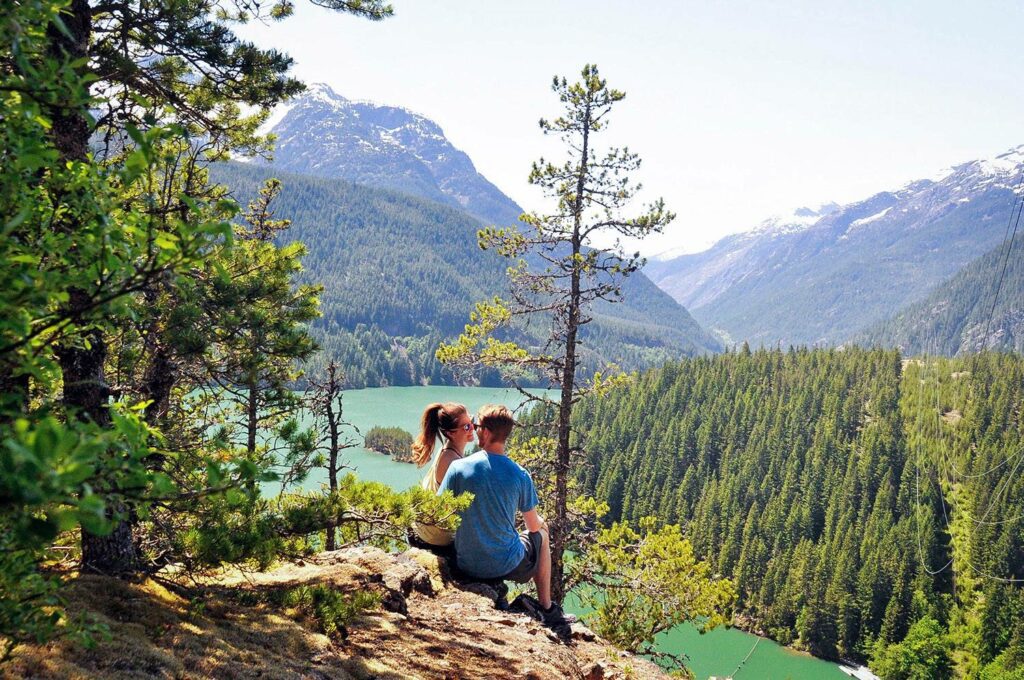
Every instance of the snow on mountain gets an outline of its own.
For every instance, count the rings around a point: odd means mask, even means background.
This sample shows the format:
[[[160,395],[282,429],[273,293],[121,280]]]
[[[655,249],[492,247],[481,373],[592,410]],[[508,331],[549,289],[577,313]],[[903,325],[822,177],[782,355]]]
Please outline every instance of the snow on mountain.
[[[847,205],[797,210],[793,215],[768,219],[750,230],[723,238],[706,251],[653,261],[645,270],[654,281],[692,311],[701,323],[720,329],[733,339],[760,342],[828,343],[840,341],[911,302],[1001,241],[1017,193],[1021,193],[1024,176],[1024,145],[994,157],[957,164],[931,176]]]
[[[829,202],[818,206],[814,208],[804,207],[799,208],[789,215],[772,217],[762,222],[747,233],[751,237],[767,235],[772,236],[778,236],[803,231],[817,222],[823,217],[835,211],[840,207],[837,203]]]
[[[809,207],[801,207],[786,215],[775,216],[765,220],[752,229],[738,234],[740,238],[752,239],[764,235],[777,236],[800,231],[808,228],[824,216],[839,208],[838,203],[828,202],[813,208]],[[650,262],[666,262],[685,255],[695,254],[702,251],[694,251],[688,246],[681,246],[657,253],[650,258]]]
[[[448,141],[441,127],[429,119],[405,108],[347,99],[324,83],[311,84],[304,93],[273,113],[262,129],[278,135],[272,166],[298,173],[340,178],[371,186],[396,190],[458,207],[486,221],[497,223],[515,222],[522,210],[478,172],[468,156]]]

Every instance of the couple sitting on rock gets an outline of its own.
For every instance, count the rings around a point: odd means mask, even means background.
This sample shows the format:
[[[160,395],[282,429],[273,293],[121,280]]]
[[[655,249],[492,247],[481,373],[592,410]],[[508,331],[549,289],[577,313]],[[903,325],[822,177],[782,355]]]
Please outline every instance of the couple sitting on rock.
[[[439,493],[450,491],[457,496],[466,492],[473,493],[473,499],[454,535],[435,526],[416,525],[416,536],[433,549],[453,545],[457,567],[467,578],[488,581],[536,582],[539,604],[535,615],[550,627],[570,623],[576,618],[564,613],[560,605],[551,600],[551,560],[547,525],[537,512],[538,498],[532,478],[526,470],[505,455],[505,444],[515,424],[512,414],[504,405],[488,405],[481,408],[476,418],[471,419],[465,406],[453,403],[435,403],[427,407],[423,414],[421,431],[413,446],[414,460],[420,467],[430,461],[436,439],[440,438],[444,445],[421,484],[424,488]],[[463,452],[476,436],[480,450],[465,458]],[[517,512],[522,514],[527,531],[519,532],[516,526]]]

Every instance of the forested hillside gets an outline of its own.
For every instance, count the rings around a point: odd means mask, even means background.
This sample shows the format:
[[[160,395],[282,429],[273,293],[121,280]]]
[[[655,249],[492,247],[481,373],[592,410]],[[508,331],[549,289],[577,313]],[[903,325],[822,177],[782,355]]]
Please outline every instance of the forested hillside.
[[[1024,393],[1024,360],[1014,355],[983,354],[956,360],[905,360],[895,351],[832,350],[744,351],[688,360],[642,374],[631,387],[580,405],[575,426],[584,434],[590,465],[578,468],[584,487],[611,505],[610,518],[636,521],[647,515],[684,524],[698,552],[739,584],[741,620],[785,643],[794,642],[820,656],[870,658],[877,665],[901,651],[900,643],[916,623],[915,638],[937,625],[962,671],[999,666],[998,655],[1020,653],[1024,600],[1019,584],[1004,579],[1024,579],[1024,482],[1021,477]]]
[[[895,347],[906,353],[915,354],[925,353],[952,356],[985,348],[1024,352],[1024,261],[1022,239],[1017,239],[1013,247],[1003,244],[971,263],[952,278],[936,287],[925,299],[906,308],[893,317],[877,324],[854,338],[853,342],[866,346]],[[1005,275],[1001,276],[1005,265]]]
[[[389,191],[359,186],[342,180],[286,174],[257,166],[230,164],[214,167],[213,178],[228,185],[243,202],[271,175],[281,177],[284,186],[274,208],[277,216],[293,220],[285,238],[305,242],[309,252],[303,260],[306,280],[324,284],[321,300],[322,317],[314,323],[315,336],[324,350],[317,362],[336,358],[352,387],[449,383],[454,379],[433,357],[439,341],[462,331],[476,302],[504,291],[506,260],[493,253],[479,251],[476,234],[483,224],[455,208]],[[686,311],[644,277],[639,275],[627,280],[624,304],[597,307],[594,322],[586,326],[588,368],[598,368],[612,361],[630,370],[660,365],[664,361],[720,349],[717,341],[699,327]],[[483,372],[482,382],[497,384],[497,373]]]

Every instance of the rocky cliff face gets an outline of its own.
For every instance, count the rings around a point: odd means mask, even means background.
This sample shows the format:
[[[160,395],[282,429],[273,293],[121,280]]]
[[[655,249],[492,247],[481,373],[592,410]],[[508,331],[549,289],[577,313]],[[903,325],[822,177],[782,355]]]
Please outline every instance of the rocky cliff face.
[[[490,589],[479,585],[458,585],[449,578],[444,563],[429,553],[413,549],[398,556],[363,547],[321,554],[305,562],[286,565],[265,573],[227,573],[197,588],[153,581],[135,584],[98,576],[80,576],[71,590],[71,609],[93,616],[110,628],[111,637],[89,651],[62,640],[46,646],[23,646],[6,666],[0,666],[0,677],[52,679],[97,678],[390,678],[512,678],[597,680],[601,678],[665,678],[655,665],[617,650],[578,623],[560,636],[528,617],[495,610]],[[305,586],[326,586],[341,594],[375,593],[380,604],[363,612],[338,632],[325,634],[297,608],[275,602],[274,594]]]

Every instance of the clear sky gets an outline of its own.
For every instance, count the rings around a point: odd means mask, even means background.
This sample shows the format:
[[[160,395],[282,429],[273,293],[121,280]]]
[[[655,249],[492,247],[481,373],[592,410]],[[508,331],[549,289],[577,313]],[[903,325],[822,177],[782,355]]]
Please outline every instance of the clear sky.
[[[296,60],[294,74],[308,82],[325,82],[345,97],[407,107],[436,121],[456,146],[469,154],[478,170],[527,209],[542,209],[541,199],[526,182],[531,161],[540,155],[557,156],[557,149],[541,137],[536,120],[558,114],[558,103],[549,89],[552,75],[576,76],[585,62],[597,63],[610,85],[628,93],[615,112],[605,142],[629,146],[645,160],[638,175],[649,196],[662,196],[679,217],[664,233],[640,246],[648,255],[672,248],[698,250],[728,233],[748,229],[768,217],[828,201],[850,202],[934,173],[945,166],[996,154],[1024,143],[1024,54],[1019,35],[1024,22],[1024,4],[1011,1],[778,2],[558,0],[393,0],[396,17],[376,23],[342,15],[296,0],[296,14],[282,22],[240,26],[239,35],[286,52]]]

